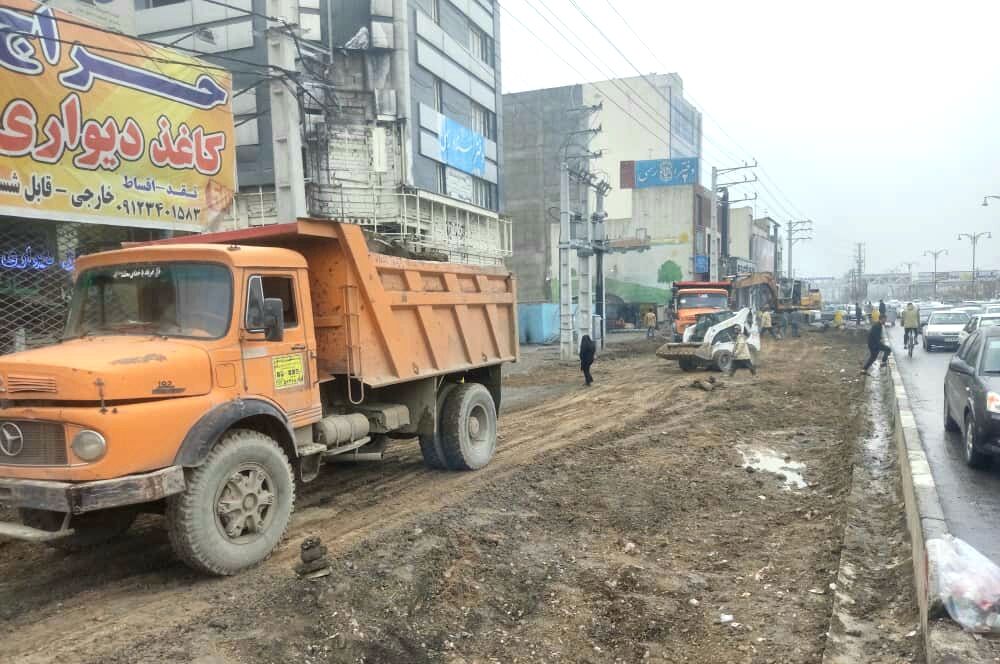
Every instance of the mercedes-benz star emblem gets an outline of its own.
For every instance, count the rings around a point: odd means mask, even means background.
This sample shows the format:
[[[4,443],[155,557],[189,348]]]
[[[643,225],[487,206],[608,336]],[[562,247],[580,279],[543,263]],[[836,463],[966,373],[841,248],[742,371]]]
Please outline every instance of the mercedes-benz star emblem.
[[[24,436],[20,426],[10,422],[5,422],[0,427],[0,452],[9,457],[14,457],[18,455],[22,452],[24,444]]]

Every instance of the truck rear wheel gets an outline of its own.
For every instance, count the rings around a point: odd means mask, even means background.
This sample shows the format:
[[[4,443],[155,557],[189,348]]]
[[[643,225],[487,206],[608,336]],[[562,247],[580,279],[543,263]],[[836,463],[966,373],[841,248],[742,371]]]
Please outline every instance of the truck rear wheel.
[[[224,435],[200,466],[187,470],[187,489],[182,493],[168,498],[167,517],[170,540],[176,555],[194,569],[216,575],[230,575],[259,563],[267,558],[283,537],[294,507],[295,489],[293,472],[286,455],[272,438],[258,431],[235,429]]]
[[[484,467],[492,458],[496,449],[497,417],[494,401],[486,387],[478,383],[466,383],[457,386],[446,398],[442,415],[439,436],[447,465],[451,470],[474,470]]]
[[[91,512],[71,517],[70,528],[75,531],[72,535],[47,542],[49,547],[68,552],[80,552],[108,542],[125,533],[132,525],[139,513],[135,507],[122,507]],[[18,511],[22,523],[27,526],[51,532],[60,531],[65,517],[65,513],[43,510],[23,508]]]
[[[426,466],[431,469],[442,470],[447,470],[448,466],[441,440],[440,431],[432,434],[419,435],[419,442],[423,459]],[[443,415],[444,405],[448,396],[458,385],[454,383],[443,383],[439,389],[437,395],[437,414],[439,423]]]

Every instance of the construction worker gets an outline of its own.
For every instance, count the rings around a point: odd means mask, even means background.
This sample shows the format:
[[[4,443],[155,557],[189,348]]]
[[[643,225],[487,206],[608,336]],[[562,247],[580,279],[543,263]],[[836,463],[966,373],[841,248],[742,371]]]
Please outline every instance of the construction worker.
[[[877,308],[873,308],[870,315],[872,323],[877,323],[881,321],[881,311]]]
[[[775,334],[773,327],[771,311],[766,310],[761,313],[760,325],[761,329],[761,334],[768,334],[775,339],[779,338]]]
[[[655,334],[657,325],[657,318],[655,312],[652,310],[648,310],[644,316],[644,325],[646,328],[646,338],[648,339],[655,338]]]
[[[838,330],[843,329],[844,325],[844,320],[843,311],[837,309],[834,314],[833,321],[834,328]]]
[[[756,377],[756,369],[753,360],[752,354],[748,343],[749,331],[741,327],[734,342],[733,359],[729,372],[729,376],[733,376],[737,368],[748,368],[752,375]]]

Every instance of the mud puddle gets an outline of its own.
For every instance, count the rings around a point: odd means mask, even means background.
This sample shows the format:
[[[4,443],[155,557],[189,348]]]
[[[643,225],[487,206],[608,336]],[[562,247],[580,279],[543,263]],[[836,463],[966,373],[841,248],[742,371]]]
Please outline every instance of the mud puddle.
[[[776,475],[783,483],[785,489],[804,489],[809,486],[803,475],[806,465],[800,462],[793,461],[790,456],[780,454],[772,449],[748,449],[744,448],[739,451],[743,458],[743,468],[759,472],[766,472]]]

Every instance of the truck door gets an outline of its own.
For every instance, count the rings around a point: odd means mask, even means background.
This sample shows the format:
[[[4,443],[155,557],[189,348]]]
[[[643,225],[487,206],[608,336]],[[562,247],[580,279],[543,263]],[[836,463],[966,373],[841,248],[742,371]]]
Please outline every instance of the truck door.
[[[259,270],[248,273],[243,325],[244,329],[242,348],[248,393],[271,397],[291,416],[312,406],[314,377],[311,368],[303,313],[303,303],[294,273],[277,271]],[[276,298],[282,300],[284,319],[284,332],[282,341],[269,341],[265,339],[260,306],[265,298]]]

